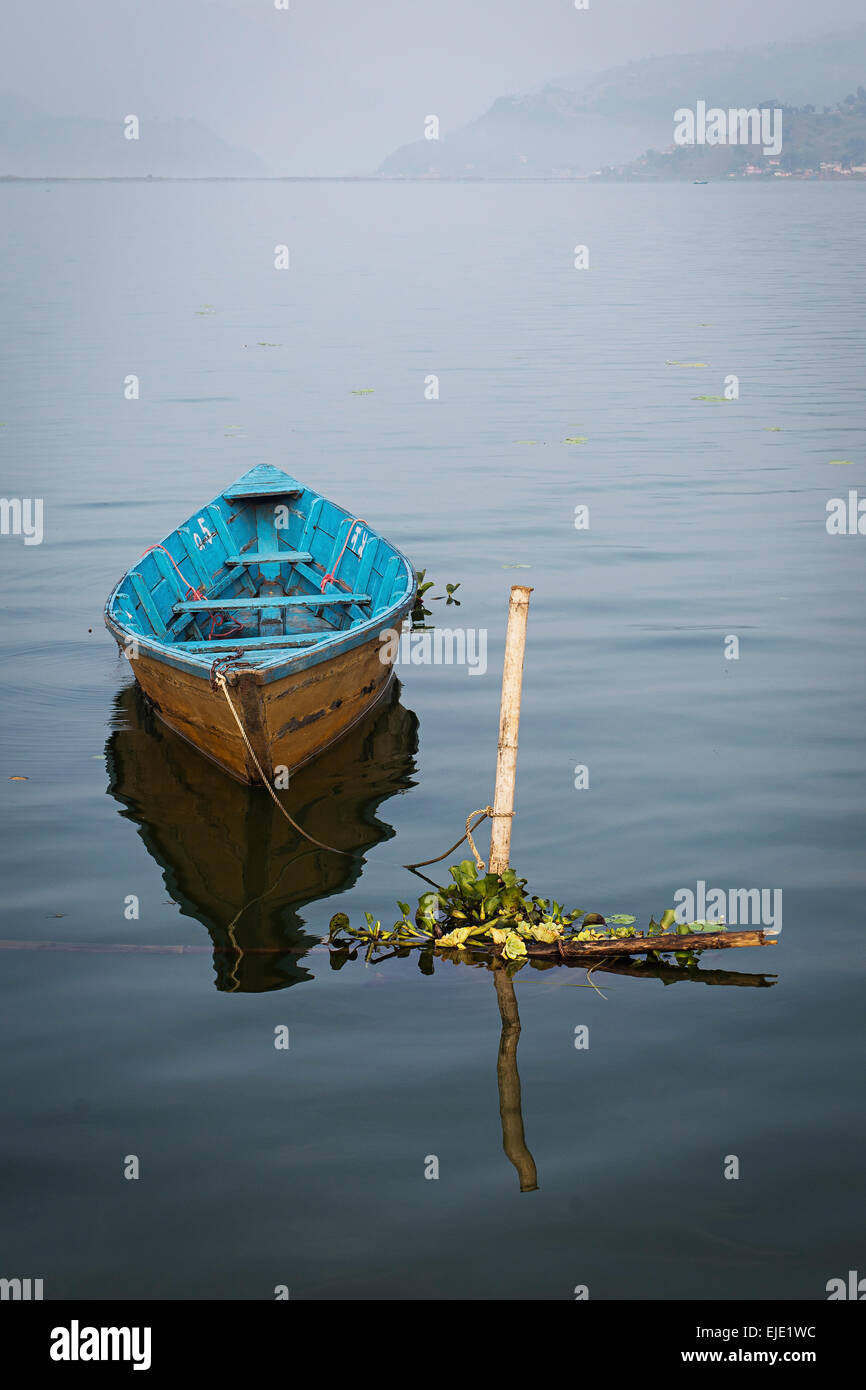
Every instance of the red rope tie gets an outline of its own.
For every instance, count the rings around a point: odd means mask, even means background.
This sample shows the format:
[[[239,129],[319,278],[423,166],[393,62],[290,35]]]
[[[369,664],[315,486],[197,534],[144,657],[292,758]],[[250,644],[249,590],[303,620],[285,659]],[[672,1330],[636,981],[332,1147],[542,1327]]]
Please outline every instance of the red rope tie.
[[[207,640],[222,638],[230,638],[245,632],[245,625],[220,611],[212,615],[209,630],[207,634]],[[155,544],[147,547],[141,558],[152,551],[158,550],[165,554],[186,587],[188,599],[200,601],[206,599],[206,590],[204,586],[198,588],[189,584],[170,552],[161,544]],[[225,630],[221,630],[224,621],[228,625]],[[221,625],[215,630],[217,624]]]
[[[364,519],[359,518],[355,518],[348,529],[344,543],[336,562],[333,571],[328,573],[323,577],[319,591],[324,594],[327,583],[336,583],[336,572],[339,568],[342,559],[348,545],[349,539],[357,525],[369,525]]]
[[[203,586],[200,590],[189,584],[170,552],[161,544],[155,544],[147,547],[141,558],[154,550],[158,550],[164,553],[168,558],[177,573],[180,577],[187,589],[187,599],[191,596],[195,600],[202,600],[207,596]]]

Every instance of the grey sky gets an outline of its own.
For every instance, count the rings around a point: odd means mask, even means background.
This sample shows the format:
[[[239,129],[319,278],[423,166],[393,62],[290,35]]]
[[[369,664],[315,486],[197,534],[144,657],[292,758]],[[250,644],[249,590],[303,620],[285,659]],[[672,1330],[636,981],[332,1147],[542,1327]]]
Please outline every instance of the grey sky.
[[[863,0],[665,0],[590,0],[589,11],[575,11],[574,0],[290,0],[289,12],[275,10],[274,0],[125,0],[40,0],[7,8],[2,28],[5,73],[0,85],[54,114],[119,118],[131,112],[144,117],[192,116],[208,124],[229,142],[253,149],[279,173],[369,172],[396,146],[420,137],[425,114],[438,114],[444,132],[482,113],[498,95],[535,88],[568,72],[594,71],[644,56],[793,39],[846,27],[864,20]]]

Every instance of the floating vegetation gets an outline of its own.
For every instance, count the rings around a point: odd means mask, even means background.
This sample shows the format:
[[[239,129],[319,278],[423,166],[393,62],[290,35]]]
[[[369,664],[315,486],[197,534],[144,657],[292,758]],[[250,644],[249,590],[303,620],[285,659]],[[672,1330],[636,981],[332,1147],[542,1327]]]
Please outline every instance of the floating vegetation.
[[[694,400],[710,403],[728,403],[729,399],[725,396],[709,395],[699,395],[692,398]]]
[[[527,894],[527,882],[511,869],[481,875],[473,860],[465,860],[450,869],[451,885],[422,894],[413,915],[409,904],[397,901],[402,917],[387,929],[368,912],[364,926],[353,927],[346,913],[338,913],[331,919],[328,943],[333,953],[332,964],[338,969],[365,947],[365,960],[382,959],[373,955],[384,948],[392,955],[407,956],[414,948],[429,951],[465,951],[476,947],[501,956],[507,961],[521,961],[531,954],[559,955],[563,959],[597,945],[608,951],[622,941],[622,954],[628,954],[631,943],[645,943],[636,947],[647,953],[647,938],[658,938],[661,949],[674,950],[677,938],[724,931],[724,923],[704,920],[678,924],[673,908],[664,912],[658,922],[652,917],[645,932],[637,930],[635,916],[623,914],[602,915],[582,909],[567,910],[558,902]]]
[[[665,363],[666,366],[674,366],[688,368],[705,368],[709,365],[704,362],[697,361],[689,362],[666,360]]]
[[[362,396],[375,393],[375,388],[361,388],[352,390],[351,394],[358,396]]]
[[[198,310],[194,312],[198,315],[208,315],[213,314],[216,312],[213,306],[209,304],[205,304]]]
[[[833,459],[828,461],[829,465],[840,466],[853,466],[853,462],[849,460]]]
[[[566,437],[563,441],[565,444],[578,445],[588,442],[588,437],[582,436],[575,436],[571,437]]]
[[[519,445],[536,445],[540,442],[536,440],[519,440],[514,442]]]
[[[782,432],[782,427],[771,426],[773,427],[763,427],[764,432]]]
[[[270,348],[279,347],[283,345],[279,343],[275,343],[264,341],[258,341],[256,345],[258,346]]]
[[[528,569],[532,567],[528,564],[516,563],[518,564],[503,564],[501,567],[504,569]]]
[[[426,581],[426,568],[416,572],[417,586],[416,601],[411,616],[413,623],[423,623],[424,618],[431,615],[431,611],[425,605],[425,596],[430,589],[434,587],[434,581]],[[441,601],[444,597],[447,606],[460,606],[460,601],[454,597],[456,591],[460,586],[460,582],[445,584],[445,594],[437,595],[429,595],[430,601]]]

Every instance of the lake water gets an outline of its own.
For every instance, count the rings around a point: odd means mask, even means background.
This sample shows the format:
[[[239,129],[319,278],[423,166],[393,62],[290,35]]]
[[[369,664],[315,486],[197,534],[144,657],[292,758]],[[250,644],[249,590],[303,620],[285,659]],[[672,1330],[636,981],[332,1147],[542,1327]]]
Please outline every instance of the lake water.
[[[827,535],[826,501],[866,487],[864,415],[864,185],[663,186],[29,183],[1,188],[3,496],[44,498],[44,543],[1,537],[3,743],[0,1275],[44,1278],[46,1297],[269,1299],[284,1284],[294,1299],[568,1299],[584,1284],[591,1298],[814,1299],[862,1259],[863,1159],[864,537]],[[286,792],[286,806],[321,839],[338,832],[362,854],[349,870],[294,839],[260,793],[235,786],[152,721],[101,621],[108,590],[140,553],[236,476],[262,460],[284,467],[375,525],[442,586],[460,581],[460,609],[431,603],[437,621],[490,632],[486,675],[447,665],[401,668],[401,695]],[[515,975],[523,1126],[539,1187],[525,1192],[503,1145],[497,1065],[501,1026],[493,975],[484,966],[400,959],[333,970],[320,940],[334,911],[383,917],[426,887],[401,866],[442,852],[492,794],[504,623],[510,584],[532,584],[512,862],[537,891],[586,910],[659,916],[683,887],[782,889],[785,926],[776,947],[705,955],[710,981],[634,977],[575,969],[525,967]],[[734,374],[739,400],[702,402]],[[589,247],[589,269],[574,269],[574,246]],[[276,246],[289,247],[290,269],[274,269]]]

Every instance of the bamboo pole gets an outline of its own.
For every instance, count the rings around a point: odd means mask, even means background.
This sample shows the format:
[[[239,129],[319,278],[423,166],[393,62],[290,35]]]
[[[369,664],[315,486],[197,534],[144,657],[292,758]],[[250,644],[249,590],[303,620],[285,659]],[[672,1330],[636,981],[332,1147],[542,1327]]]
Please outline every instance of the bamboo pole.
[[[489,872],[500,874],[509,867],[511,831],[515,789],[521,693],[527,623],[531,588],[526,586],[512,586],[510,596],[503,671],[497,761],[489,865]]]

